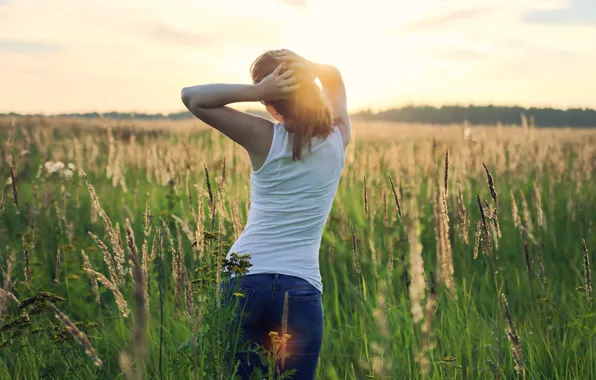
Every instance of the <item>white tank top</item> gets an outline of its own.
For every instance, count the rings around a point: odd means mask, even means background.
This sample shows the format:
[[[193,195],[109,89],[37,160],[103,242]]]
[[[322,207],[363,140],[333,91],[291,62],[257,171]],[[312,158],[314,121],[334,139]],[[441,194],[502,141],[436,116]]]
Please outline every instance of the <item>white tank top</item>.
[[[275,273],[299,277],[309,282],[321,292],[323,288],[319,268],[319,250],[324,229],[337,189],[344,162],[344,151],[343,142],[339,128],[335,127],[332,133],[325,139],[315,137],[312,141],[312,153],[306,146],[301,160],[292,161],[292,137],[282,124],[275,124],[271,148],[265,161],[261,168],[251,174],[251,203],[247,223],[243,232],[227,253],[249,254],[252,265],[249,269],[249,274]]]

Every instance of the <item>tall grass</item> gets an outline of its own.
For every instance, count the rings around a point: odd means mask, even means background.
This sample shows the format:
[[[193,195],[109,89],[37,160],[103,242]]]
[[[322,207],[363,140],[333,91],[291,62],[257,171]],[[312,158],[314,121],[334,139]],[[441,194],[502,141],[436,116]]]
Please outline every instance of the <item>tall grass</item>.
[[[536,130],[532,128],[407,126],[355,123],[353,141],[347,152],[344,172],[322,241],[320,262],[324,286],[325,333],[317,379],[511,378],[588,379],[596,376],[596,315],[591,290],[590,263],[594,263],[596,199],[596,133],[590,131]],[[250,166],[246,153],[216,133],[199,126],[168,132],[168,126],[134,124],[120,125],[106,119],[105,125],[58,119],[18,119],[15,128],[0,119],[0,171],[5,178],[0,227],[0,378],[80,378],[231,379],[237,364],[233,355],[256,349],[244,343],[233,312],[250,302],[250,294],[227,286],[231,273],[243,274],[249,266],[242,252],[226,261],[226,253],[242,229],[249,207]],[[283,377],[286,331],[282,325],[272,337],[271,350],[259,352],[273,377]]]

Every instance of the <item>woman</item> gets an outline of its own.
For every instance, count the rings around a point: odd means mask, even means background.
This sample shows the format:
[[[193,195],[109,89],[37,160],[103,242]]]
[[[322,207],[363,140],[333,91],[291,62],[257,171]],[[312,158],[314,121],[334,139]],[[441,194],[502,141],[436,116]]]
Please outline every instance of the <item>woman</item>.
[[[316,64],[288,50],[277,50],[263,53],[251,66],[252,85],[230,84],[210,84],[184,88],[182,92],[182,101],[195,116],[221,132],[246,149],[249,155],[253,171],[251,177],[251,205],[246,228],[231,248],[229,253],[249,254],[252,265],[248,274],[241,279],[241,287],[245,295],[244,314],[241,323],[245,339],[262,346],[268,347],[270,331],[281,332],[284,297],[288,294],[288,307],[287,331],[291,336],[287,344],[288,357],[283,370],[296,369],[293,379],[314,379],[323,334],[322,285],[319,269],[318,254],[324,227],[330,211],[343,167],[345,150],[350,140],[350,121],[347,109],[345,88],[340,72],[333,66]],[[261,101],[276,122],[238,111],[226,106],[231,103]],[[239,357],[241,378],[248,379],[260,361],[257,357]],[[322,89],[315,82],[316,77],[320,81]]]

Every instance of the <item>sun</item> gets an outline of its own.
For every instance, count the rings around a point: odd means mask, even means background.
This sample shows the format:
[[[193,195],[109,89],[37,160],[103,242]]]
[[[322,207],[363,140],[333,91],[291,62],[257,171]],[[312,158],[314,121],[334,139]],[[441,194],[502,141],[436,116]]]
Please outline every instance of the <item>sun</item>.
[[[389,102],[399,96],[400,86],[408,82],[410,77],[421,77],[420,70],[408,63],[414,42],[412,38],[402,38],[396,35],[396,30],[412,22],[424,10],[420,5],[397,2],[390,5],[384,0],[367,0],[365,7],[361,2],[327,0],[309,2],[308,8],[284,18],[282,48],[287,48],[316,62],[333,64],[340,68],[349,93],[349,109],[354,110],[371,107],[386,106],[382,102]]]

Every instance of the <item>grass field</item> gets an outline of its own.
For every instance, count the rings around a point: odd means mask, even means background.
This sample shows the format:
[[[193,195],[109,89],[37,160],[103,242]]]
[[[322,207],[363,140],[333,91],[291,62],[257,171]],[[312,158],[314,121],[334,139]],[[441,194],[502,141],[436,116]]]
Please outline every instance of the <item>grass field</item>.
[[[341,182],[322,241],[320,263],[324,286],[325,333],[317,379],[596,379],[596,307],[591,290],[589,266],[596,261],[596,131],[501,127],[433,126],[356,123]],[[241,231],[248,211],[250,164],[244,151],[197,122],[144,122],[33,119],[0,120],[1,172],[6,181],[0,214],[0,379],[89,379],[96,378],[231,379],[229,352],[242,348],[237,343],[238,331],[229,325],[232,306],[244,296],[237,291],[229,304],[219,290],[228,270],[241,271],[243,262],[223,262],[227,249]],[[270,350],[265,359],[273,362],[279,353]]]

